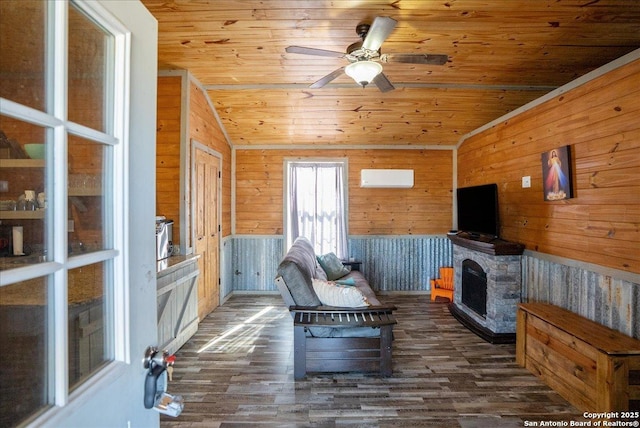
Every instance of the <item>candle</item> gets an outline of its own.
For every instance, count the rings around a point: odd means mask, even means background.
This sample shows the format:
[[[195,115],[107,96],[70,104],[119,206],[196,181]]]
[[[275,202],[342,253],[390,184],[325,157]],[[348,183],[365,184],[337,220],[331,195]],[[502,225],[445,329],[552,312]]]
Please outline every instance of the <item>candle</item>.
[[[17,256],[24,255],[23,248],[23,226],[14,226],[12,229],[13,251],[13,255]]]

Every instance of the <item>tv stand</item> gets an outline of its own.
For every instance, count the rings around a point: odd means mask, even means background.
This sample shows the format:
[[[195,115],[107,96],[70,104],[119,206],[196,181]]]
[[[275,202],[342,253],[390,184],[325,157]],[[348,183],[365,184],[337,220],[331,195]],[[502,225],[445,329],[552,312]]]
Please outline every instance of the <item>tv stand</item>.
[[[524,250],[524,245],[519,243],[507,241],[493,236],[467,232],[460,232],[454,235],[448,235],[448,237],[452,242],[454,244],[473,250],[492,255],[521,255]]]

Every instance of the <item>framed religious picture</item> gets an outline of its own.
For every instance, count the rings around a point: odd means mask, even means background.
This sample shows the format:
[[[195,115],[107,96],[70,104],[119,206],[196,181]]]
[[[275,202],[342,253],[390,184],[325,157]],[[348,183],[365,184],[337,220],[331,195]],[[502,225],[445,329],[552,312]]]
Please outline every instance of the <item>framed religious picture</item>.
[[[573,187],[571,171],[571,153],[570,146],[568,145],[550,150],[541,155],[543,177],[544,201],[551,201],[568,199],[573,197]]]

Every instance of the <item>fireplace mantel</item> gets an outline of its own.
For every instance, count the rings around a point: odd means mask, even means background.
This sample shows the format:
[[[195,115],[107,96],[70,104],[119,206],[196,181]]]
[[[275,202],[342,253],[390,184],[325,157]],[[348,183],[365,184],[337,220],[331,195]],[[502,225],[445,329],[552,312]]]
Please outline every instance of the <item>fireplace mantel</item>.
[[[457,234],[447,235],[453,244],[461,246],[469,249],[487,254],[500,256],[503,255],[522,255],[524,250],[524,245],[519,243],[503,240],[499,238],[494,238],[482,235],[478,235],[465,232],[461,232]]]

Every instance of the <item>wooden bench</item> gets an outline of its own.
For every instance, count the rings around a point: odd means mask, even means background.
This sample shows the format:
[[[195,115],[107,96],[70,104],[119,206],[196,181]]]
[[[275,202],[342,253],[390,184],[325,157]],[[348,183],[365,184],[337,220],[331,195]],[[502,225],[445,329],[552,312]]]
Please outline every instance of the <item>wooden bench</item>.
[[[582,411],[607,412],[633,410],[640,410],[640,341],[599,324],[574,313],[556,306],[540,303],[521,303],[519,307],[517,317],[516,348],[516,362],[538,376],[568,401]]]

